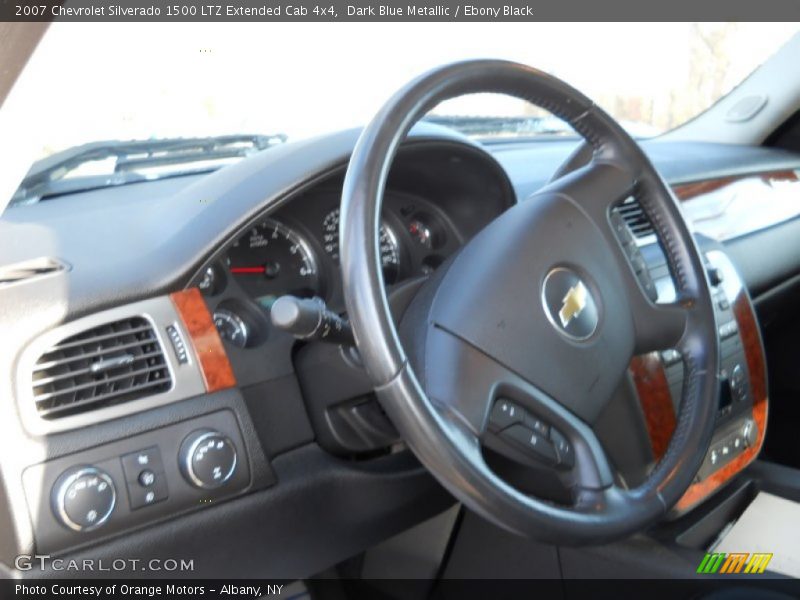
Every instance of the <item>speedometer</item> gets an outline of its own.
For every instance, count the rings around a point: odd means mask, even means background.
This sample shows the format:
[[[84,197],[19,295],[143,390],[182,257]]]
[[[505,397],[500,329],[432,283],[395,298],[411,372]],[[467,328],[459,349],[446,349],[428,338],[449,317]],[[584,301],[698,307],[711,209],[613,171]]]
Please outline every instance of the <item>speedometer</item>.
[[[305,239],[296,231],[277,221],[269,219],[253,227],[233,244],[228,254],[228,267],[230,272],[245,291],[254,297],[268,301],[285,294],[290,294],[302,297],[309,297],[319,294],[320,279],[316,261],[314,255]]]
[[[381,263],[385,282],[392,283],[396,280],[399,273],[400,261],[400,251],[397,236],[387,224],[383,223],[379,231],[379,246]],[[340,209],[336,208],[328,213],[323,220],[323,243],[325,251],[335,262],[339,262],[339,231]]]

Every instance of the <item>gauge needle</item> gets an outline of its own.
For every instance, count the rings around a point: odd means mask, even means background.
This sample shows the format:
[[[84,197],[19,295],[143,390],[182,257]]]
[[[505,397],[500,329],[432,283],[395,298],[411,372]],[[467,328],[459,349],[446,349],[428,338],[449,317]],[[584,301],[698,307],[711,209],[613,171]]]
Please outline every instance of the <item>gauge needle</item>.
[[[267,267],[263,266],[257,266],[253,267],[231,267],[230,272],[234,274],[254,274],[265,273]]]

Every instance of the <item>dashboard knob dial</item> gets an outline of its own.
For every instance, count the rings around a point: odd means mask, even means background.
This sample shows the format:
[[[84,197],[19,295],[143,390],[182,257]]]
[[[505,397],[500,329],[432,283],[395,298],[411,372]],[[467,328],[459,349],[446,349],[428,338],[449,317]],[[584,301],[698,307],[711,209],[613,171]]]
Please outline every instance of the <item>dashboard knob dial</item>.
[[[758,427],[756,423],[752,419],[748,419],[742,427],[742,436],[744,440],[745,447],[752,447],[756,444],[758,437]]]
[[[114,509],[116,502],[116,491],[112,478],[105,472],[93,466],[83,466],[71,469],[62,474],[54,485],[52,493],[52,505],[55,516],[63,525],[75,531],[89,531],[100,527],[107,521]]]
[[[185,478],[192,486],[202,489],[213,489],[221,487],[227,483],[235,472],[237,463],[237,454],[235,446],[228,437],[216,431],[206,429],[193,432],[182,442],[179,459],[181,470]]]

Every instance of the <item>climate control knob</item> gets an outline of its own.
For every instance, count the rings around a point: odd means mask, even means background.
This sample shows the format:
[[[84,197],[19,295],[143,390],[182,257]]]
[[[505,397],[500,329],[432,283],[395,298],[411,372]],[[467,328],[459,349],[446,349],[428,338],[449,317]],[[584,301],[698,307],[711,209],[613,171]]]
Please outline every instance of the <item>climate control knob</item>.
[[[112,478],[105,472],[93,466],[83,466],[71,469],[62,474],[55,483],[52,493],[52,505],[54,514],[63,525],[75,531],[89,531],[100,527],[107,521],[114,509],[116,502],[116,491]]]
[[[205,429],[193,432],[184,440],[181,446],[179,460],[181,471],[188,482],[195,487],[203,489],[214,489],[225,485],[231,478],[236,470],[237,460],[236,448],[230,439],[217,431]]]

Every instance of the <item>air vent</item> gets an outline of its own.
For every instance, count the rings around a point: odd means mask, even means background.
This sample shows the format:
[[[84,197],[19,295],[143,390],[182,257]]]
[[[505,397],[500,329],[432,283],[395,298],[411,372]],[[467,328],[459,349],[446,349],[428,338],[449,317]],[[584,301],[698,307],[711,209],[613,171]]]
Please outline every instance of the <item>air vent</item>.
[[[645,238],[654,234],[654,230],[652,224],[639,203],[635,198],[630,197],[620,204],[616,209],[623,218],[633,234],[637,238]]]
[[[39,416],[46,419],[54,419],[148,396],[169,390],[172,384],[166,358],[152,325],[147,319],[137,316],[102,325],[65,339],[39,358],[33,371],[33,394]]]

